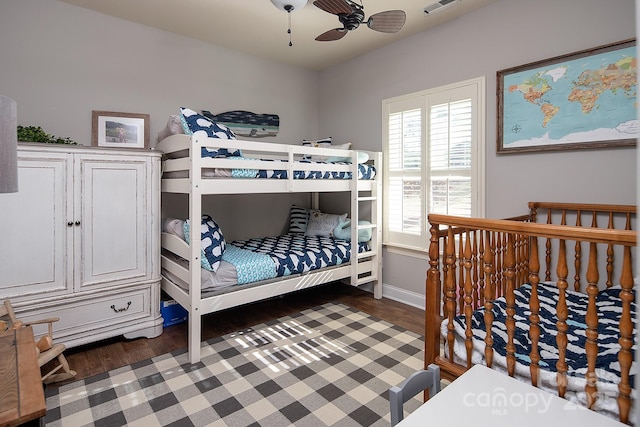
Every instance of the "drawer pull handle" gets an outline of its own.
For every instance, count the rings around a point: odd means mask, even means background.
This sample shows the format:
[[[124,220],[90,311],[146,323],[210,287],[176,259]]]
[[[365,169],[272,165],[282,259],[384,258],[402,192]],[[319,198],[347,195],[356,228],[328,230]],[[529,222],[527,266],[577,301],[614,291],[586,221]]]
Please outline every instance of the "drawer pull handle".
[[[114,312],[118,313],[123,312],[128,310],[131,304],[131,302],[130,300],[127,304],[127,306],[123,308],[116,308],[115,305],[111,305],[111,307],[114,311]]]

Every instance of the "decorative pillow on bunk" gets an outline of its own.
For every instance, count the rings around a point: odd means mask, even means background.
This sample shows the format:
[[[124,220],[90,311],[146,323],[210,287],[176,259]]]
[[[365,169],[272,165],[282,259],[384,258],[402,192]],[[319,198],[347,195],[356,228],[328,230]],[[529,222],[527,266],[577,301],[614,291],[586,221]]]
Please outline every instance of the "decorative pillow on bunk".
[[[347,218],[340,222],[334,230],[333,234],[336,239],[351,241],[351,219]],[[372,234],[372,230],[373,229],[369,228],[358,230],[358,242],[367,242],[371,240]],[[357,225],[370,225],[370,221],[359,220]]]
[[[227,127],[221,124],[213,122],[206,117],[189,108],[181,107],[180,110],[181,114],[180,116],[183,126],[184,134],[193,135],[200,132],[209,137],[223,139],[236,139],[234,133]],[[202,154],[209,157],[243,157],[239,149],[231,152],[224,148],[214,149],[216,148],[202,147]]]
[[[335,229],[340,222],[344,222],[347,217],[347,213],[340,215],[323,213],[317,210],[311,210],[309,216],[309,222],[306,230],[305,235],[309,236],[332,237]]]
[[[158,136],[158,141],[161,141],[166,138],[172,135],[177,134],[184,134],[184,130],[180,116],[176,115],[170,115],[167,123],[164,128],[159,131]]]
[[[202,215],[201,226],[201,260],[202,268],[211,271],[216,272],[220,265],[226,246],[225,240],[221,230],[217,223],[208,215]],[[190,243],[190,232],[189,221],[187,220],[184,225],[184,230],[185,242]]]
[[[329,157],[324,160],[328,163],[351,163],[351,157]],[[369,159],[369,155],[365,152],[357,152],[357,163],[362,164],[366,163]],[[338,146],[336,146],[331,148],[342,148]],[[344,149],[351,149],[349,147]],[[347,143],[350,145],[352,143]]]
[[[302,139],[302,146],[308,147],[323,148],[330,148],[332,143],[332,138],[328,137],[323,139],[313,140]],[[312,158],[315,156],[306,155],[302,157],[304,160],[317,161]]]
[[[303,234],[306,232],[309,219],[310,210],[306,208],[300,207],[293,204],[290,209],[290,220],[289,233],[296,233]]]
[[[320,140],[321,142],[316,141],[315,143],[310,144],[303,142],[303,146],[308,145],[312,147],[321,148],[329,148],[333,149],[350,150],[352,143],[347,141],[347,143],[334,145],[330,142],[326,143],[327,140]],[[314,155],[310,157],[305,157],[306,160],[310,160],[316,162],[328,162],[332,163],[341,162],[349,162],[351,161],[350,157],[334,156],[324,156]],[[328,140],[331,141],[330,137]]]
[[[327,137],[329,138],[325,138],[316,140],[310,140],[304,139],[302,140],[302,144],[303,146],[314,147],[318,148],[319,147],[327,148],[331,147],[332,141],[332,137]]]
[[[172,234],[184,240],[185,240],[184,229],[184,225],[185,221],[183,220],[172,218],[166,218],[163,222],[163,231],[167,233]]]

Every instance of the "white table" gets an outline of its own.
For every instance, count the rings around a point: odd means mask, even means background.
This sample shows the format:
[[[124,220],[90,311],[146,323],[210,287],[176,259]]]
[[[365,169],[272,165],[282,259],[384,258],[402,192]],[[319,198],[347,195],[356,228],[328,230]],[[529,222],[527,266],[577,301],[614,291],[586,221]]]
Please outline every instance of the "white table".
[[[513,427],[578,426],[619,427],[623,425],[616,420],[574,404],[557,396],[510,377],[506,374],[490,369],[482,365],[476,365],[469,370],[425,403],[399,423],[397,427],[423,427],[427,425]]]

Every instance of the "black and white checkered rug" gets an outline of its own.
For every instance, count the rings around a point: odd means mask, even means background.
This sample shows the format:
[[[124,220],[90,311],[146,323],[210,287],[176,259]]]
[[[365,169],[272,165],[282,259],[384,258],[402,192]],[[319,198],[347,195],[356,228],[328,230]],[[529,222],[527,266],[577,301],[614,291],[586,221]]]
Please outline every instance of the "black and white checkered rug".
[[[388,426],[390,422],[387,390],[423,366],[423,341],[419,335],[346,306],[330,303],[202,343],[201,362],[189,365],[186,350],[164,355],[56,388],[47,389],[47,412],[45,420],[47,426],[205,426]],[[420,406],[420,396],[404,405],[408,412]]]

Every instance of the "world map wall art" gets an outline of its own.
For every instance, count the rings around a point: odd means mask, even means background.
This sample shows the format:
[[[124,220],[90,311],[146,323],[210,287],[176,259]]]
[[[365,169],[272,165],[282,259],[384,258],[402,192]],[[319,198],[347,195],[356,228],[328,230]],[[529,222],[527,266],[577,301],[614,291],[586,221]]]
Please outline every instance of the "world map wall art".
[[[497,72],[497,153],[513,153],[537,151],[635,146],[639,127],[637,108],[637,59],[635,39],[631,39],[503,70]]]

